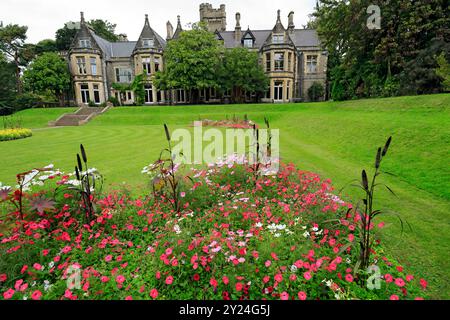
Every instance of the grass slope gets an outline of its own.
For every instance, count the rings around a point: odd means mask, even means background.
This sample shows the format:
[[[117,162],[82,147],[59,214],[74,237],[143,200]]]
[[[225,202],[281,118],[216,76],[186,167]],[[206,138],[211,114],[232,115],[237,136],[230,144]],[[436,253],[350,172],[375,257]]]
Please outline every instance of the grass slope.
[[[434,298],[450,298],[449,291],[450,266],[449,262],[450,242],[450,170],[448,159],[450,152],[450,94],[441,95],[320,103],[272,105],[189,106],[134,108],[114,108],[85,126],[79,127],[37,130],[30,139],[0,143],[0,153],[2,161],[0,168],[0,181],[12,184],[16,173],[38,166],[43,166],[52,163],[63,170],[72,171],[75,163],[75,155],[81,142],[86,146],[91,165],[97,167],[105,176],[107,184],[116,186],[124,182],[133,186],[146,187],[147,182],[140,172],[142,167],[156,159],[165,141],[162,124],[167,123],[171,130],[191,125],[192,121],[205,118],[218,120],[237,115],[247,114],[250,119],[262,124],[264,115],[270,119],[272,128],[280,128],[281,154],[284,162],[294,162],[303,169],[316,172],[333,180],[335,187],[340,188],[354,178],[359,178],[361,169],[372,169],[377,147],[382,145],[389,135],[393,135],[393,143],[388,156],[383,164],[385,170],[392,173],[398,177],[384,176],[380,178],[394,190],[398,198],[381,189],[376,204],[379,208],[389,208],[398,212],[414,229],[401,236],[398,220],[386,216],[388,226],[382,236],[389,250],[414,271],[427,277]],[[20,113],[25,123],[30,123],[30,127],[56,119],[58,115],[49,116],[53,109],[43,110],[31,110]],[[360,195],[358,190],[350,187],[343,190],[346,195],[355,199]]]

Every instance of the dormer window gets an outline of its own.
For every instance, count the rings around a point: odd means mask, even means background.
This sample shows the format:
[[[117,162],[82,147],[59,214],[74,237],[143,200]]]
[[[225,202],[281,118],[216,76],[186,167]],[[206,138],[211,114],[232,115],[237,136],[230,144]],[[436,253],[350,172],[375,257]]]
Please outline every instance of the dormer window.
[[[245,39],[243,40],[243,44],[245,48],[253,48],[253,39],[249,38],[251,39]]]
[[[80,48],[91,48],[91,40],[89,39],[80,39],[79,42]]]
[[[275,44],[279,44],[284,43],[284,35],[273,35],[272,39],[272,43]]]
[[[142,41],[143,43],[143,47],[146,48],[153,48],[154,46],[154,39],[144,39]]]

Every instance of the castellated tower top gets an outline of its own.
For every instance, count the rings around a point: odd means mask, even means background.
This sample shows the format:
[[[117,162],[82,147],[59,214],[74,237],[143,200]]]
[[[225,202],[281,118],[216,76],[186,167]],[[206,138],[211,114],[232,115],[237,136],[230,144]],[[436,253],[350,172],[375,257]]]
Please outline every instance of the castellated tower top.
[[[207,3],[200,4],[200,21],[205,22],[210,32],[215,32],[216,30],[221,31],[226,31],[226,7],[223,3],[218,9],[214,9],[211,4]]]

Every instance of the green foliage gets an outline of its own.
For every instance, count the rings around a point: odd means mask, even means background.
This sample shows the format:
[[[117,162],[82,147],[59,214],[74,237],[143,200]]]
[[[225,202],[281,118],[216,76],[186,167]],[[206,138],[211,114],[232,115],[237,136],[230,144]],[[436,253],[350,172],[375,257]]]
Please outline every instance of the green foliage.
[[[20,26],[15,24],[10,24],[4,27],[0,27],[0,52],[13,61],[15,65],[15,71],[17,91],[20,93],[21,91],[20,74],[20,67],[26,65],[26,59],[24,59],[24,52],[26,57],[28,56],[29,50],[29,46],[25,46],[25,41],[27,37],[26,34],[28,27],[24,26]]]
[[[134,92],[135,96],[135,100],[138,105],[140,105],[144,104],[145,98],[145,88],[144,86],[147,79],[147,76],[144,72],[143,74],[137,75],[134,79],[130,86],[130,89]]]
[[[49,39],[44,39],[37,43],[35,47],[35,53],[38,55],[48,52],[58,52],[58,48],[55,40]]]
[[[97,35],[109,41],[114,42],[118,40],[118,35],[115,34],[115,30],[117,25],[109,22],[106,20],[97,19],[93,19],[88,22],[88,23],[92,28]]]
[[[311,101],[318,101],[322,99],[323,99],[325,92],[324,86],[320,83],[318,82],[314,82],[308,90],[308,96]]]
[[[0,77],[1,81],[0,90],[0,114],[8,114],[12,112],[13,102],[15,96],[16,90],[16,85],[15,72],[16,68],[14,63],[8,62],[4,59],[0,59]]]
[[[111,96],[112,97],[109,97],[108,101],[112,103],[114,107],[120,106],[120,104],[119,100],[115,97]]]
[[[165,56],[166,63],[164,71],[157,74],[155,80],[155,85],[161,90],[172,88],[182,88],[188,90],[194,90],[214,87],[218,87],[217,74],[220,64],[220,57],[223,51],[223,47],[218,40],[216,40],[215,35],[209,32],[200,24],[193,26],[192,30],[182,32],[176,41],[170,41],[166,49]]]
[[[226,50],[224,54],[218,76],[219,80],[219,84],[222,90],[232,90],[232,99],[236,102],[242,101],[243,95],[245,91],[249,92],[262,93],[266,92],[269,81],[258,61],[258,53],[250,51],[245,48],[235,48],[230,50]]]
[[[70,84],[71,82],[67,64],[57,53],[47,52],[37,57],[25,72],[23,78],[25,87],[36,93],[42,93],[48,91],[52,92],[56,97],[60,98],[64,92],[70,88]]]
[[[313,24],[317,29],[324,47],[329,51],[328,71],[331,82],[331,95],[334,100],[339,100],[409,94],[435,93],[440,91],[442,78],[436,76],[434,69],[437,67],[432,55],[449,50],[444,48],[448,38],[448,25],[450,25],[450,17],[446,13],[448,9],[446,2],[441,0],[431,2],[427,1],[396,1],[382,0],[375,3],[381,10],[381,28],[372,30],[367,27],[367,23],[370,16],[367,12],[367,8],[374,3],[369,0],[355,1],[321,0],[315,8]],[[440,46],[435,45],[441,39]]]
[[[436,74],[444,80],[442,82],[443,90],[447,92],[450,91],[450,63],[446,60],[446,55],[442,52],[439,56],[435,56],[436,61],[439,66],[436,70]]]
[[[71,29],[66,26],[64,26],[64,27],[57,30],[55,35],[56,41],[56,46],[59,51],[66,51],[70,49],[70,46],[72,42],[75,37],[78,30],[76,29]]]

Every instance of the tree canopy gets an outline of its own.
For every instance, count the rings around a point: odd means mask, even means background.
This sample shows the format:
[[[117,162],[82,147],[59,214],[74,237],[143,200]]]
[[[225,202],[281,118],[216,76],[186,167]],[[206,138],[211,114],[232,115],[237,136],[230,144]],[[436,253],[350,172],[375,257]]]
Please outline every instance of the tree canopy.
[[[259,63],[259,58],[258,53],[249,50],[245,48],[238,47],[225,51],[219,72],[219,85],[224,90],[230,90],[232,94],[232,99],[236,102],[242,102],[242,96],[245,91],[257,93],[262,93],[266,91],[269,84],[269,81],[262,68]]]
[[[368,23],[373,13],[368,9],[374,2],[369,0],[356,1],[320,0],[312,16],[314,21],[309,24],[317,28],[322,43],[329,53],[329,64],[328,68],[332,98],[336,100],[381,96],[435,92],[442,80],[434,71],[437,66],[433,56],[442,52],[449,53],[450,19],[448,13],[448,6],[444,0],[424,1],[379,0],[376,4],[380,7],[381,19],[381,28],[369,28]]]
[[[41,93],[51,92],[56,97],[62,100],[63,93],[70,88],[70,76],[67,64],[57,53],[48,52],[39,56],[31,63],[29,67],[24,73],[23,79],[25,88],[35,93]]]
[[[220,57],[223,51],[223,47],[220,42],[216,40],[215,35],[207,31],[205,27],[201,25],[194,25],[192,30],[182,32],[177,40],[170,41],[166,47],[165,56],[165,67],[163,72],[158,72],[154,83],[161,89],[167,89],[176,88],[190,90],[196,90],[213,87],[218,87],[217,75],[217,71],[220,65]]]

